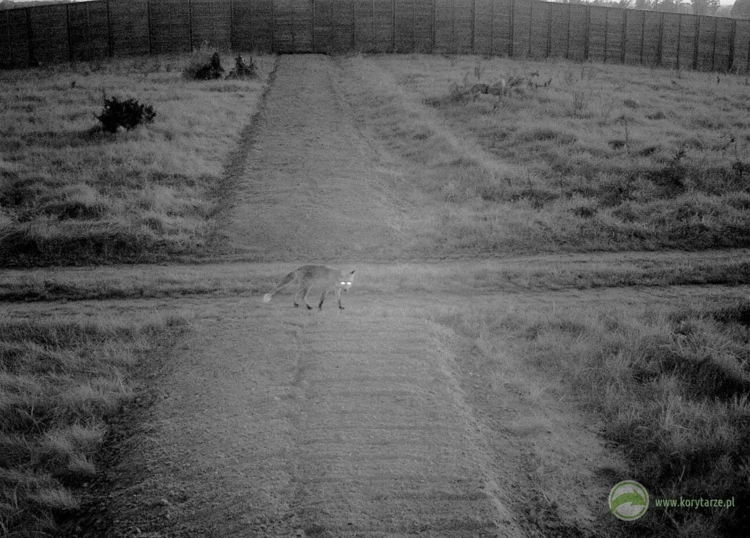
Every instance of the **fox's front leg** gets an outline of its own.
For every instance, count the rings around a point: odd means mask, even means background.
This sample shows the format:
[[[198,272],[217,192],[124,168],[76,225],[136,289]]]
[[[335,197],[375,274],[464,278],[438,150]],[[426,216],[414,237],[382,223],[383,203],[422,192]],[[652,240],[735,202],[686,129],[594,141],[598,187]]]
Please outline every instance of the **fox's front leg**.
[[[344,308],[341,303],[341,288],[337,289],[337,293],[338,305],[339,309],[343,310]]]

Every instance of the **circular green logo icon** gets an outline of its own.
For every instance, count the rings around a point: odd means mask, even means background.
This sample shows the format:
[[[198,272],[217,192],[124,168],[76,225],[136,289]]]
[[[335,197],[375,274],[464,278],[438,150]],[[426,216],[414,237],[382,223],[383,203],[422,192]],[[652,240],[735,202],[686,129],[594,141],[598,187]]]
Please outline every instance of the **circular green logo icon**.
[[[610,512],[619,519],[629,521],[635,520],[641,517],[647,510],[649,503],[649,496],[644,486],[635,481],[630,480],[620,482],[611,489],[609,496],[609,502]]]

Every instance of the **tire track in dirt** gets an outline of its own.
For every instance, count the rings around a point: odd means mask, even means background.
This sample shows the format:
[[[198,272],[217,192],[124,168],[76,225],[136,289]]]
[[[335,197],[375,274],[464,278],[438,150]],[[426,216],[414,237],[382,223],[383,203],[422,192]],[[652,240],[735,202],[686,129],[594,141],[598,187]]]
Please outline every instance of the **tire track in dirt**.
[[[429,321],[402,315],[387,316],[354,309],[353,315],[326,310],[321,313],[295,310],[285,303],[254,307],[245,315],[237,306],[219,306],[174,353],[174,370],[163,385],[164,398],[154,408],[141,446],[126,455],[112,512],[119,515],[112,536],[129,536],[139,531],[158,531],[160,536],[372,536],[400,537],[421,534],[447,537],[523,535],[507,508],[506,492],[498,487],[486,443],[456,378],[453,357],[439,342]]]
[[[232,172],[222,197],[232,201],[230,211],[220,219],[224,252],[241,253],[254,260],[303,259],[324,259],[392,257],[401,236],[390,223],[398,217],[397,202],[392,199],[384,182],[385,166],[357,131],[350,109],[341,101],[334,82],[339,75],[328,56],[279,56],[276,69],[252,134],[243,169],[241,173]]]

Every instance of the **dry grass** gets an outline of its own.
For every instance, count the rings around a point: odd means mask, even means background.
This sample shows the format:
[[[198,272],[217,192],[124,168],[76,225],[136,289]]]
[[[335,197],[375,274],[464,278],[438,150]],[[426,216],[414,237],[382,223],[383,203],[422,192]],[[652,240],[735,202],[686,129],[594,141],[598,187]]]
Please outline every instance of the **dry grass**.
[[[107,434],[107,422],[134,393],[136,365],[168,330],[184,323],[178,318],[156,318],[136,323],[104,319],[86,324],[69,321],[54,320],[34,322],[0,319],[0,528],[10,536],[40,535],[54,531],[56,516],[79,507],[74,487],[92,478],[97,473],[93,458]]]
[[[361,56],[344,60],[368,91],[361,99],[363,121],[414,170],[407,182],[393,182],[402,197],[412,198],[420,214],[415,230],[430,248],[453,253],[525,252],[551,251],[737,247],[750,245],[750,160],[750,125],[747,121],[747,82],[744,77],[619,66],[439,56]],[[506,96],[479,95],[475,98],[457,96],[454,84],[486,83],[520,76],[525,83],[510,89]]]
[[[613,535],[666,536],[705,538],[740,535],[748,524],[748,512],[742,508],[750,501],[750,464],[746,448],[750,438],[750,302],[742,299],[724,301],[677,309],[663,305],[595,306],[584,310],[572,305],[556,305],[550,309],[509,308],[506,312],[481,310],[445,313],[437,319],[476,341],[476,349],[483,351],[477,370],[491,373],[503,368],[508,353],[525,358],[514,365],[524,377],[530,369],[544,372],[557,388],[561,379],[565,388],[555,397],[568,399],[571,392],[580,402],[603,417],[605,437],[620,444],[632,465],[627,475],[613,477],[612,485],[621,479],[636,479],[645,485],[652,497],[675,499],[735,499],[737,509],[665,510],[652,505],[644,518],[625,526],[601,522]]]
[[[273,64],[273,57],[256,58],[262,76],[256,80],[185,81],[181,71],[193,58],[189,55],[127,59],[0,73],[0,263],[6,266],[143,260],[150,261],[170,255],[195,253],[205,245],[217,207],[216,185],[243,129],[250,121]],[[153,106],[157,114],[154,123],[127,132],[103,133],[94,115],[102,111],[104,95],[131,98]]]

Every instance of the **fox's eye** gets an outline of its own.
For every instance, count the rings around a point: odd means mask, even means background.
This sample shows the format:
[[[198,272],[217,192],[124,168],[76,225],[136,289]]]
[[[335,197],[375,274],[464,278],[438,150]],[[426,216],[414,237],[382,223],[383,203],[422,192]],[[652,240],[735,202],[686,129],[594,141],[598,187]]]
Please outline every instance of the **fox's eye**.
[[[346,285],[346,282],[341,282],[341,285]]]
[[[351,285],[351,282],[347,282],[347,285]]]

